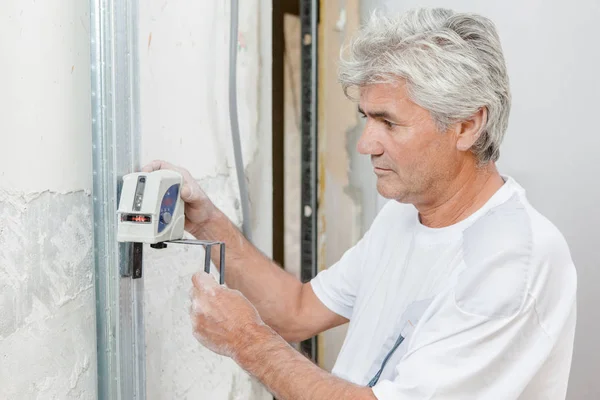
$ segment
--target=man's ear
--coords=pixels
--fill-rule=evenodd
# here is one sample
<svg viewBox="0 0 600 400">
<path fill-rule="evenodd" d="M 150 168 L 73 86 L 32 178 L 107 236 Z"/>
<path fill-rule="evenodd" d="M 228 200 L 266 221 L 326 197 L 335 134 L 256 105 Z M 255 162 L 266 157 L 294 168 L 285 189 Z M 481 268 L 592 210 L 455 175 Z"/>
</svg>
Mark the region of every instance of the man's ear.
<svg viewBox="0 0 600 400">
<path fill-rule="evenodd" d="M 470 149 L 480 136 L 487 121 L 487 107 L 482 107 L 469 119 L 457 124 L 456 131 L 457 139 L 456 146 L 459 151 L 467 151 Z"/>
</svg>

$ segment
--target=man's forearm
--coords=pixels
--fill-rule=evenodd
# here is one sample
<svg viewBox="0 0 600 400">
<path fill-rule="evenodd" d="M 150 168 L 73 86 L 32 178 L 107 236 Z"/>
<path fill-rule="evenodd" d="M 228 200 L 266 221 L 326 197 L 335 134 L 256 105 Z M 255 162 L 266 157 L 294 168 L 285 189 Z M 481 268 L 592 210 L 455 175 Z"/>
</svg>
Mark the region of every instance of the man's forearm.
<svg viewBox="0 0 600 400">
<path fill-rule="evenodd" d="M 335 377 L 321 369 L 295 350 L 267 326 L 258 326 L 249 329 L 245 344 L 235 358 L 239 365 L 258 379 L 280 400 L 329 400 L 334 399 L 357 400 L 377 400 L 370 388 L 359 386 Z"/>
<path fill-rule="evenodd" d="M 302 288 L 301 282 L 290 274 L 283 270 L 251 244 L 224 214 L 218 210 L 203 226 L 199 226 L 192 234 L 201 240 L 222 241 L 226 242 L 226 263 L 225 276 L 227 285 L 231 288 L 239 290 L 250 300 L 257 309 L 263 320 L 279 332 L 283 331 L 293 325 L 293 316 L 299 305 L 296 301 L 299 299 Z M 218 252 L 212 252 L 213 261 L 218 267 L 219 257 Z"/>
</svg>

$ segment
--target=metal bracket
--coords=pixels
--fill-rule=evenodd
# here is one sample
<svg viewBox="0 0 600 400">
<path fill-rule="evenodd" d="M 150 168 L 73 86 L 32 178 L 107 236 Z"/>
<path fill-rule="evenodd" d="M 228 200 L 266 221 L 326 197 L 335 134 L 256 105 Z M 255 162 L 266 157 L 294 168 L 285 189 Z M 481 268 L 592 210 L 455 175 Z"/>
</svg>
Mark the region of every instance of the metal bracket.
<svg viewBox="0 0 600 400">
<path fill-rule="evenodd" d="M 220 253 L 219 258 L 219 264 L 220 274 L 219 283 L 224 285 L 225 281 L 225 243 L 223 242 L 208 241 L 184 239 L 162 242 L 149 245 L 153 248 L 158 249 L 163 249 L 167 247 L 167 243 L 179 244 L 194 245 L 199 245 L 204 246 L 205 250 L 204 272 L 210 273 L 211 259 L 211 254 L 212 246 L 218 245 Z"/>
<path fill-rule="evenodd" d="M 132 263 L 132 279 L 138 279 L 142 278 L 143 266 L 142 262 L 143 256 L 143 243 L 133 243 L 132 248 L 132 257 L 131 255 Z"/>
</svg>

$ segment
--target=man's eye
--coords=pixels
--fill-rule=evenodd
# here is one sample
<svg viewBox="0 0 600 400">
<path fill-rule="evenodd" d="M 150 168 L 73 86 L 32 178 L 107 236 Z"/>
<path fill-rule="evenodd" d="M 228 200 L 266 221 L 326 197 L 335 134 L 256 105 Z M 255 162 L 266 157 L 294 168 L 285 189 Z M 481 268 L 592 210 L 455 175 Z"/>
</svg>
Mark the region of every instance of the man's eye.
<svg viewBox="0 0 600 400">
<path fill-rule="evenodd" d="M 368 117 L 364 114 L 359 114 L 359 115 L 361 119 L 365 119 Z"/>
<path fill-rule="evenodd" d="M 385 120 L 383 120 L 384 124 L 389 128 L 392 128 L 395 124 L 392 123 L 392 122 Z"/>
</svg>

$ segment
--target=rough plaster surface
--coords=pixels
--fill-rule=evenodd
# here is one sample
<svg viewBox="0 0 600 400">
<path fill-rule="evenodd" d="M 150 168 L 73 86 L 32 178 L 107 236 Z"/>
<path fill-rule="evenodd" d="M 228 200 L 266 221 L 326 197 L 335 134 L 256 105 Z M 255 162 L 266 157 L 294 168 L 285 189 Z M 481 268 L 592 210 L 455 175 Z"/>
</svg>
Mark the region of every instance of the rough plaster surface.
<svg viewBox="0 0 600 400">
<path fill-rule="evenodd" d="M 188 169 L 219 208 L 237 224 L 242 223 L 229 122 L 228 93 L 229 2 L 149 0 L 140 9 L 140 30 L 141 154 L 142 164 L 157 158 L 169 160 Z M 193 338 L 188 313 L 188 296 L 192 274 L 202 268 L 204 252 L 197 248 L 170 246 L 164 250 L 145 249 L 145 308 L 147 388 L 148 399 L 192 398 L 253 400 L 272 399 L 271 395 L 230 360 L 216 355 L 205 349 Z M 240 1 L 238 48 L 238 106 L 244 162 L 248 176 L 253 220 L 254 242 L 268 255 L 271 251 L 271 204 L 272 200 L 270 118 L 270 30 L 259 25 L 270 26 L 270 3 L 264 0 Z"/>
<path fill-rule="evenodd" d="M 22 194 L 0 190 L 0 399 L 96 399 L 95 305 L 93 283 L 92 230 L 89 195 L 83 191 L 65 194 L 58 194 L 50 192 Z"/>
</svg>

